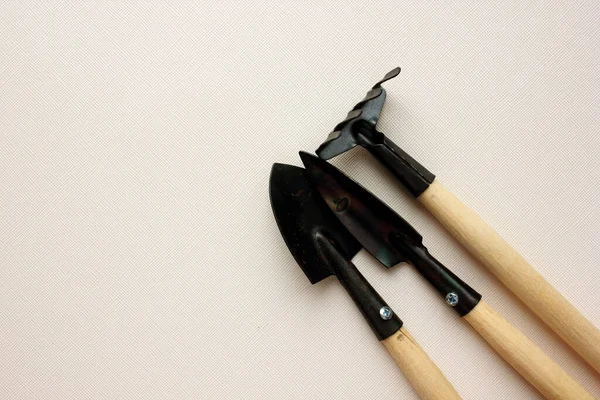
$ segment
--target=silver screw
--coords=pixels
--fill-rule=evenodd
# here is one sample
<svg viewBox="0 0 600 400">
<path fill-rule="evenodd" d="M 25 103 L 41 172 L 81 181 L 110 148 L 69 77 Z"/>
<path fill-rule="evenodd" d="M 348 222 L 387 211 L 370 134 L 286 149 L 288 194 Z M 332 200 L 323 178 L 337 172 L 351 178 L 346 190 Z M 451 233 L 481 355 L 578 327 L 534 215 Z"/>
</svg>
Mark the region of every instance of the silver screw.
<svg viewBox="0 0 600 400">
<path fill-rule="evenodd" d="M 453 307 L 457 305 L 459 301 L 459 297 L 455 292 L 451 292 L 446 295 L 445 300 L 447 303 L 449 305 Z"/>
<path fill-rule="evenodd" d="M 393 312 L 389 307 L 385 306 L 384 306 L 379 309 L 380 317 L 384 320 L 389 320 L 391 319 L 393 315 Z"/>
</svg>

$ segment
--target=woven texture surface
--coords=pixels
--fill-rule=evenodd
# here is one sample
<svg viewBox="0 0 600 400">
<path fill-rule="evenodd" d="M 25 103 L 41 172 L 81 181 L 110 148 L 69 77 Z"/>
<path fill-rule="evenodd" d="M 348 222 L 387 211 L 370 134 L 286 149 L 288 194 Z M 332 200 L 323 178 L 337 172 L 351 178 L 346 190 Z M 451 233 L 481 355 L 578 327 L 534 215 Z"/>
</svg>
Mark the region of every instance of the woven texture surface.
<svg viewBox="0 0 600 400">
<path fill-rule="evenodd" d="M 493 226 L 596 326 L 600 325 L 599 227 L 600 179 L 600 18 L 596 1 L 502 2 L 265 2 L 4 2 L 0 8 L 0 399 L 137 399 L 160 398 L 243 399 L 416 398 L 415 394 L 334 278 L 311 286 L 287 250 L 275 224 L 268 199 L 268 176 L 273 161 L 300 165 L 297 150 L 314 151 L 332 128 L 383 74 L 400 64 L 402 75 L 386 84 L 388 98 L 378 128 L 437 175 L 441 182 Z M 539 396 L 442 302 L 409 265 L 384 270 L 363 251 L 353 261 L 405 321 L 405 325 L 465 399 L 533 399 Z M 431 252 L 483 295 L 487 302 L 523 331 L 598 398 L 600 393 L 599 377 L 480 265 L 362 149 L 354 149 L 333 162 L 384 200 L 421 231 Z"/>
</svg>

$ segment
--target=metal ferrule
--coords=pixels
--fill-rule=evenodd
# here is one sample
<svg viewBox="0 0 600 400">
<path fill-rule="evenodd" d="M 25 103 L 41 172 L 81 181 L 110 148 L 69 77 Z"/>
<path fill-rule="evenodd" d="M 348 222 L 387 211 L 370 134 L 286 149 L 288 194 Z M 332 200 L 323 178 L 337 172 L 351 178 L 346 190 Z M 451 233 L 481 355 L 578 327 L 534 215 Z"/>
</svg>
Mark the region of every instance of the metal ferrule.
<svg viewBox="0 0 600 400">
<path fill-rule="evenodd" d="M 381 312 L 382 308 L 389 306 L 369 283 L 353 264 L 342 257 L 331 242 L 323 235 L 317 233 L 317 239 L 322 257 L 326 258 L 326 261 L 339 281 L 351 297 L 362 314 L 379 340 L 383 340 L 392 335 L 402 327 L 403 323 L 398 316 L 394 313 L 390 316 L 382 317 Z"/>
<path fill-rule="evenodd" d="M 407 189 L 410 194 L 416 198 L 420 196 L 429 186 L 435 180 L 435 175 L 428 170 L 399 147 L 382 133 L 376 130 L 375 127 L 369 124 L 362 124 L 359 128 L 359 142 L 377 159 L 398 178 L 402 185 Z"/>
<path fill-rule="evenodd" d="M 390 242 L 401 252 L 407 257 L 421 275 L 427 279 L 430 283 L 443 297 L 448 304 L 461 316 L 468 314 L 477 304 L 482 296 L 448 269 L 440 262 L 432 256 L 424 246 L 415 244 L 411 241 L 404 238 L 400 235 L 394 235 L 390 238 Z"/>
</svg>

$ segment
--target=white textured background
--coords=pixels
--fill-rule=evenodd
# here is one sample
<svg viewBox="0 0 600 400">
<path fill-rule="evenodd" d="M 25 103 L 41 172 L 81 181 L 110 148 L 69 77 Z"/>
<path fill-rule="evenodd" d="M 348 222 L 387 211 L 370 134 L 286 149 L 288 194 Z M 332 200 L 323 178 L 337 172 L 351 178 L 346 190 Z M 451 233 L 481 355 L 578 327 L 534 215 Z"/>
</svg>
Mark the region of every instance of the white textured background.
<svg viewBox="0 0 600 400">
<path fill-rule="evenodd" d="M 32 2 L 2 1 L 0 13 L 0 398 L 5 399 L 236 399 L 415 398 L 415 394 L 334 278 L 312 287 L 287 250 L 274 222 L 268 199 L 268 174 L 273 161 L 300 165 L 297 150 L 315 150 L 330 130 L 384 73 L 400 64 L 402 75 L 387 84 L 388 100 L 378 127 L 432 171 L 451 191 L 481 214 L 591 321 L 600 326 L 599 212 L 600 192 L 600 11 L 597 1 L 501 2 L 311 2 Z M 537 394 L 440 301 L 424 281 L 407 265 L 386 271 L 362 251 L 354 260 L 457 389 L 466 399 L 532 399 Z M 600 396 L 600 378 L 463 250 L 422 208 L 403 194 L 389 173 L 358 148 L 334 162 L 381 197 L 419 229 L 433 254 L 482 293 L 487 301 L 527 334 L 596 396 Z"/>
</svg>

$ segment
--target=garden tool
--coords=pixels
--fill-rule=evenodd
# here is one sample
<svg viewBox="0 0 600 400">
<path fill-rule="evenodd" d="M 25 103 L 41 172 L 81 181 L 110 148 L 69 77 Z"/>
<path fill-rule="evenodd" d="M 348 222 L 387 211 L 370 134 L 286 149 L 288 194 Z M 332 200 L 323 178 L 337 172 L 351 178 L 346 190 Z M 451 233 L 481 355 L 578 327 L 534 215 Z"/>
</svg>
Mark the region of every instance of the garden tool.
<svg viewBox="0 0 600 400">
<path fill-rule="evenodd" d="M 404 328 L 403 323 L 352 263 L 351 260 L 361 247 L 357 240 L 346 230 L 329 210 L 317 192 L 313 190 L 305 170 L 301 168 L 282 164 L 273 164 L 270 180 L 270 195 L 272 208 L 281 233 L 290 251 L 310 281 L 314 284 L 331 275 L 335 276 L 344 287 L 355 303 L 377 337 L 381 341 L 416 391 L 422 399 L 461 399 L 453 387 L 414 339 Z"/>
<path fill-rule="evenodd" d="M 600 331 L 591 323 L 566 299 L 551 285 L 518 253 L 475 213 L 441 185 L 435 176 L 401 149 L 382 133 L 376 127 L 387 94 L 381 84 L 399 74 L 401 68 L 396 68 L 384 76 L 348 114 L 345 120 L 338 124 L 328 138 L 317 150 L 317 156 L 326 160 L 345 152 L 359 144 L 365 148 L 395 175 L 403 186 L 470 252 L 600 374 Z"/>
<path fill-rule="evenodd" d="M 594 398 L 567 373 L 528 338 L 481 299 L 481 295 L 464 282 L 429 253 L 423 242 L 422 236 L 407 222 L 376 197 L 337 169 L 325 161 L 301 151 L 300 155 L 312 182 L 331 211 L 362 246 L 388 268 L 403 262 L 412 264 L 416 269 L 441 295 L 445 302 L 463 318 L 518 372 L 547 399 L 590 399 Z"/>
</svg>

